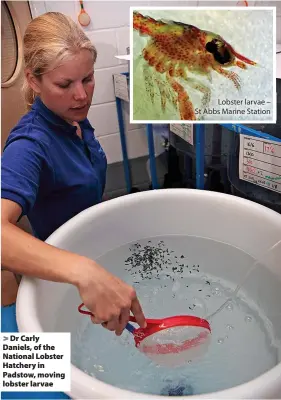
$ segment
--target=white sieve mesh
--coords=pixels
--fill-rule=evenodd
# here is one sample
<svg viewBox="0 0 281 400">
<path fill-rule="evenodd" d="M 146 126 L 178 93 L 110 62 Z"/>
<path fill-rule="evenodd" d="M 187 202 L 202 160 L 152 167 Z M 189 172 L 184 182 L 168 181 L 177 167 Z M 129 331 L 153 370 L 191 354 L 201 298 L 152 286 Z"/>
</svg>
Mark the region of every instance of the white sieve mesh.
<svg viewBox="0 0 281 400">
<path fill-rule="evenodd" d="M 211 337 L 209 330 L 201 327 L 186 327 L 175 327 L 163 330 L 149 336 L 141 341 L 138 348 L 142 352 L 156 363 L 160 365 L 169 366 L 179 366 L 194 360 L 197 358 L 202 356 L 207 351 Z"/>
</svg>

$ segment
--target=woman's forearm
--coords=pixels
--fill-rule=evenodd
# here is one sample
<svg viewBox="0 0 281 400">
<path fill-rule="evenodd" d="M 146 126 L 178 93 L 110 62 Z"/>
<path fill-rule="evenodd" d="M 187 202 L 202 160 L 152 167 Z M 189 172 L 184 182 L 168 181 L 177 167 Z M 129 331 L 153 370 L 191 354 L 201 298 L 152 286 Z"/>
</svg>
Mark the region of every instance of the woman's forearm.
<svg viewBox="0 0 281 400">
<path fill-rule="evenodd" d="M 93 322 L 98 323 L 104 323 L 106 328 L 115 331 L 119 336 L 123 331 L 128 321 L 131 310 L 141 328 L 146 326 L 145 318 L 135 292 L 134 288 L 130 286 L 113 275 L 92 260 L 82 256 L 63 250 L 57 248 L 39 240 L 19 228 L 9 221 L 2 221 L 2 265 L 11 271 L 19 274 L 36 277 L 44 280 L 68 283 L 75 285 L 79 291 L 82 300 L 88 308 L 93 314 Z"/>
<path fill-rule="evenodd" d="M 78 270 L 82 260 L 85 262 L 86 258 L 52 246 L 36 238 L 22 230 L 9 221 L 2 223 L 2 266 L 7 269 L 17 274 L 33 276 L 42 279 L 73 284 L 77 286 L 79 282 L 79 274 L 81 277 L 81 271 Z"/>
</svg>

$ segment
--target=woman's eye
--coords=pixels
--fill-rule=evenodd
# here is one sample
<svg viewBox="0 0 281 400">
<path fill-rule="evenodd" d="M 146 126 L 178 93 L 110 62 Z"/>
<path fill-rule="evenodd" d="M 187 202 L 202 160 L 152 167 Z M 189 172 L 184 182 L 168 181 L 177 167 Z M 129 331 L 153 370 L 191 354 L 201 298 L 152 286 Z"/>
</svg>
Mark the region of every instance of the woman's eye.
<svg viewBox="0 0 281 400">
<path fill-rule="evenodd" d="M 93 77 L 94 76 L 91 76 L 86 78 L 85 77 L 84 82 L 88 82 L 92 81 Z"/>
<path fill-rule="evenodd" d="M 68 88 L 70 84 L 68 83 L 66 84 L 59 84 L 57 85 L 61 88 Z"/>
</svg>

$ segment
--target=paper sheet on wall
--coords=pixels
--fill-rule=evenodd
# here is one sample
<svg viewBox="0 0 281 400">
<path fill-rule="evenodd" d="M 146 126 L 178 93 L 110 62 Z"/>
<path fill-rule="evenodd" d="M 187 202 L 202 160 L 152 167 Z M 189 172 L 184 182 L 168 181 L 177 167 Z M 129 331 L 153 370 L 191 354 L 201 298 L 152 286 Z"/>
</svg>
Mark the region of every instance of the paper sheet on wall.
<svg viewBox="0 0 281 400">
<path fill-rule="evenodd" d="M 129 95 L 127 78 L 125 75 L 119 74 L 115 74 L 113 75 L 114 79 L 114 84 L 115 96 L 119 98 L 129 102 Z"/>
<path fill-rule="evenodd" d="M 245 135 L 240 134 L 239 170 L 239 178 L 257 185 L 279 193 L 281 193 L 281 143 Z"/>
<path fill-rule="evenodd" d="M 193 125 L 191 124 L 170 124 L 170 130 L 178 136 L 179 136 L 184 140 L 193 146 L 194 142 L 193 141 Z"/>
</svg>

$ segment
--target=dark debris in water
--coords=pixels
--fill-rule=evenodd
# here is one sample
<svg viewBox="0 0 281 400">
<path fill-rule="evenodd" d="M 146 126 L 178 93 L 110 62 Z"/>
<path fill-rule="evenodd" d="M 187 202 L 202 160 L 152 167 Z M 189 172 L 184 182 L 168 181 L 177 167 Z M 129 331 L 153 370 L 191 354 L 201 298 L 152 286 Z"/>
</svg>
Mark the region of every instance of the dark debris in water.
<svg viewBox="0 0 281 400">
<path fill-rule="evenodd" d="M 165 246 L 164 241 L 159 241 L 157 245 L 153 246 L 149 240 L 146 245 L 142 246 L 140 243 L 136 243 L 132 246 L 130 248 L 131 255 L 125 260 L 126 270 L 132 274 L 130 275 L 140 275 L 142 279 L 151 279 L 153 276 L 160 280 L 159 274 L 166 270 L 169 271 L 171 264 L 176 264 L 172 268 L 172 273 L 181 275 L 184 271 L 185 268 L 189 268 L 188 264 L 184 263 L 183 260 L 185 258 L 184 254 L 180 256 L 181 262 L 178 261 L 178 256 L 174 255 L 174 250 L 170 250 Z M 166 273 L 165 276 L 174 280 L 171 274 Z M 199 266 L 195 266 L 198 273 L 199 271 Z"/>
<path fill-rule="evenodd" d="M 134 243 L 130 248 L 131 255 L 125 260 L 126 269 L 132 276 L 141 277 L 142 280 L 155 278 L 159 280 L 164 277 L 175 281 L 175 277 L 184 278 L 183 273 L 187 271 L 191 274 L 195 274 L 200 272 L 200 267 L 198 264 L 188 265 L 186 256 L 182 254 L 179 256 L 174 255 L 175 251 L 167 248 L 163 240 L 159 241 L 156 245 L 153 245 L 151 239 L 144 246 L 139 243 Z M 211 285 L 210 281 L 206 280 L 204 284 Z M 135 285 L 139 283 L 139 281 L 134 281 Z M 203 289 L 198 289 L 199 293 Z M 186 285 L 187 289 L 188 285 Z"/>
<path fill-rule="evenodd" d="M 193 388 L 188 384 L 182 380 L 177 384 L 176 385 L 171 382 L 168 383 L 166 387 L 165 386 L 161 392 L 161 395 L 166 396 L 189 396 L 193 394 Z"/>
</svg>

